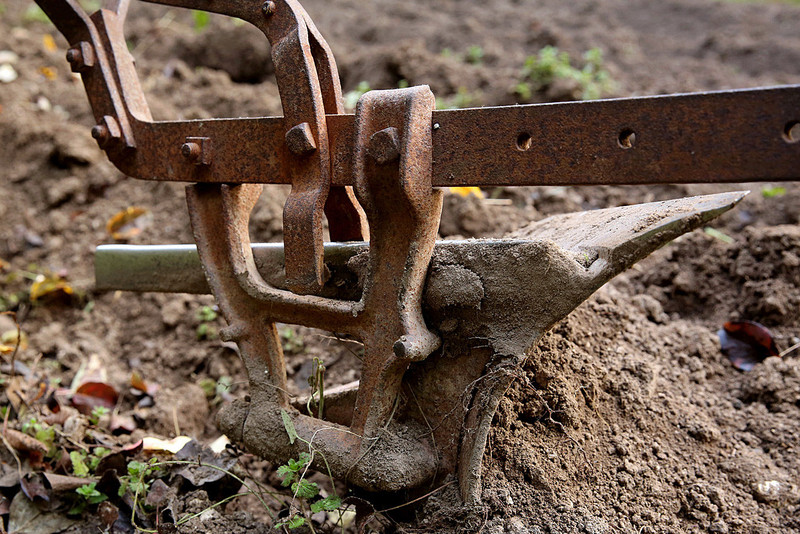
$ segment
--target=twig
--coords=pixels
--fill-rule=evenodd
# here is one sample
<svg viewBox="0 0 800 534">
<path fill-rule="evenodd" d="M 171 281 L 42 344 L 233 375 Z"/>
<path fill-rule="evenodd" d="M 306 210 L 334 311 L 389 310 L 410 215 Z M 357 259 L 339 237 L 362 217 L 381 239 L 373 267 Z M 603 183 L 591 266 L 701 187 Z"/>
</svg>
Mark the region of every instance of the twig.
<svg viewBox="0 0 800 534">
<path fill-rule="evenodd" d="M 180 428 L 177 415 L 176 407 L 173 406 L 172 411 L 172 416 L 176 437 L 181 435 L 180 430 Z"/>
<path fill-rule="evenodd" d="M 800 348 L 800 341 L 787 349 L 783 351 L 779 354 L 779 357 L 783 357 L 797 349 Z"/>
<path fill-rule="evenodd" d="M 407 502 L 393 507 L 381 510 L 375 511 L 375 513 L 383 513 L 395 510 L 407 506 L 424 499 L 440 491 L 446 487 L 455 483 L 455 480 L 452 480 L 431 491 L 426 494 Z"/>
<path fill-rule="evenodd" d="M 15 363 L 17 354 L 20 346 L 21 340 L 21 329 L 19 324 L 17 320 L 17 316 L 16 312 L 10 311 L 0 313 L 0 315 L 7 315 L 11 317 L 16 327 L 16 344 L 11 356 L 11 378 L 13 379 L 16 375 Z"/>
</svg>

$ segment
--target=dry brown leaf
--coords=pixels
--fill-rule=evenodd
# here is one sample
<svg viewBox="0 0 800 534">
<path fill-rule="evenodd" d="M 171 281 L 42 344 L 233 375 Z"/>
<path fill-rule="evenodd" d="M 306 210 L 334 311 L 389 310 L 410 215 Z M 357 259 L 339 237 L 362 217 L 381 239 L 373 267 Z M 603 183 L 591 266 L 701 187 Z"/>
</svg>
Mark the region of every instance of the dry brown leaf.
<svg viewBox="0 0 800 534">
<path fill-rule="evenodd" d="M 25 392 L 29 387 L 25 380 L 21 377 L 13 377 L 8 383 L 5 389 L 5 393 L 15 412 L 19 414 L 22 406 L 26 403 L 26 396 Z"/>
<path fill-rule="evenodd" d="M 10 446 L 16 450 L 27 452 L 39 452 L 43 454 L 47 453 L 48 449 L 46 445 L 29 435 L 7 427 L 3 435 L 4 435 Z"/>
<path fill-rule="evenodd" d="M 20 331 L 18 337 L 18 332 L 16 328 L 2 333 L 0 336 L 0 354 L 12 354 L 16 349 L 18 341 L 19 339 L 19 350 L 25 350 L 28 346 L 28 338 L 26 334 Z"/>
<path fill-rule="evenodd" d="M 132 388 L 151 396 L 151 397 L 155 395 L 159 388 L 159 384 L 149 383 L 145 382 L 141 374 L 137 371 L 133 371 L 131 377 L 130 384 Z"/>
<path fill-rule="evenodd" d="M 48 33 L 43 35 L 42 39 L 43 47 L 46 51 L 51 53 L 57 51 L 58 47 L 52 35 Z"/>
<path fill-rule="evenodd" d="M 449 192 L 456 194 L 463 197 L 467 197 L 471 194 L 475 196 L 480 199 L 486 198 L 483 192 L 479 187 L 469 186 L 465 186 L 463 187 L 448 187 Z"/>
<path fill-rule="evenodd" d="M 79 414 L 78 410 L 69 406 L 62 406 L 59 412 L 48 415 L 43 418 L 43 421 L 49 425 L 55 425 L 57 424 L 63 427 L 65 423 L 70 417 L 75 416 Z"/>
<path fill-rule="evenodd" d="M 106 229 L 113 239 L 120 241 L 126 241 L 140 234 L 152 221 L 152 217 L 148 209 L 137 207 L 129 207 L 124 210 L 119 212 L 110 218 L 106 225 Z"/>
<path fill-rule="evenodd" d="M 40 274 L 35 279 L 30 289 L 30 298 L 33 303 L 44 296 L 54 297 L 69 297 L 74 293 L 74 289 L 60 276 L 55 274 Z"/>
<path fill-rule="evenodd" d="M 57 79 L 57 74 L 56 70 L 52 67 L 46 66 L 42 66 L 37 70 L 49 81 L 53 81 Z"/>
<path fill-rule="evenodd" d="M 93 477 L 80 477 L 60 475 L 53 473 L 44 473 L 44 476 L 50 485 L 51 489 L 55 492 L 60 493 L 74 490 L 84 485 L 97 481 L 97 479 Z"/>
</svg>

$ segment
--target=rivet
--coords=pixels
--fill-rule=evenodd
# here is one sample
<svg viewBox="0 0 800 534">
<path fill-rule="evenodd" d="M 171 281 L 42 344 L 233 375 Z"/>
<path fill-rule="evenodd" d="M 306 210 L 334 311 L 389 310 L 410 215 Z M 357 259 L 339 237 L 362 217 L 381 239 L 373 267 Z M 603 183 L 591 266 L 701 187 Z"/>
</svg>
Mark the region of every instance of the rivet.
<svg viewBox="0 0 800 534">
<path fill-rule="evenodd" d="M 293 127 L 286 133 L 285 138 L 289 150 L 296 155 L 301 156 L 308 155 L 316 150 L 316 146 L 310 126 L 306 121 Z"/>
<path fill-rule="evenodd" d="M 375 133 L 371 136 L 368 148 L 369 155 L 373 157 L 378 164 L 386 164 L 399 158 L 400 154 L 399 131 L 394 127 L 389 127 Z"/>
<path fill-rule="evenodd" d="M 262 6 L 262 11 L 265 16 L 269 17 L 273 15 L 276 10 L 276 5 L 274 1 L 270 0 L 265 2 Z"/>
</svg>

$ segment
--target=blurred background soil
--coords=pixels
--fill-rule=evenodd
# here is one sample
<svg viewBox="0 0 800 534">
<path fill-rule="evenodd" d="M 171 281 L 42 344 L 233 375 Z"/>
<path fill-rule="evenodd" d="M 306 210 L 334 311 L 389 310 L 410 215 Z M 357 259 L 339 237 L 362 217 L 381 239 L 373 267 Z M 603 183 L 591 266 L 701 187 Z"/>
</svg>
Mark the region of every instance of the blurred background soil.
<svg viewBox="0 0 800 534">
<path fill-rule="evenodd" d="M 748 373 L 735 369 L 720 352 L 716 331 L 725 320 L 755 319 L 771 328 L 781 351 L 798 342 L 800 329 L 800 183 L 626 187 L 533 187 L 486 190 L 486 197 L 447 195 L 441 237 L 499 237 L 546 215 L 736 189 L 753 191 L 737 208 L 711 224 L 716 232 L 697 231 L 669 244 L 605 287 L 547 334 L 500 405 L 485 457 L 483 506 L 469 509 L 457 507 L 453 486 L 434 494 L 424 505 L 401 516 L 381 516 L 369 525 L 375 531 L 523 533 L 800 532 L 800 365 L 797 352 L 764 361 Z M 150 221 L 130 244 L 191 243 L 182 184 L 137 182 L 118 173 L 88 135 L 93 119 L 82 86 L 64 59 L 66 41 L 24 1 L 0 1 L 0 57 L 17 76 L 0 84 L 0 259 L 4 260 L 0 290 L 5 308 L 15 309 L 30 344 L 17 357 L 67 384 L 87 358 L 97 356 L 120 391 L 126 391 L 133 370 L 162 387 L 150 408 L 135 408 L 133 399 L 122 399 L 123 408 L 137 411 L 142 423 L 130 436 L 187 434 L 207 443 L 219 436 L 212 419 L 219 405 L 202 384 L 232 383 L 226 398 L 246 395 L 246 381 L 234 347 L 213 336 L 223 319 L 203 320 L 201 309 L 214 306 L 211 296 L 105 293 L 93 290 L 92 251 L 97 244 L 113 242 L 105 223 L 116 213 L 134 205 L 149 210 Z M 800 6 L 795 3 L 688 0 L 491 0 L 484 2 L 445 0 L 307 0 L 303 3 L 335 52 L 345 92 L 428 83 L 444 107 L 463 107 L 580 99 L 581 84 L 561 78 L 521 95 L 519 87 L 526 58 L 551 45 L 568 54 L 580 69 L 584 52 L 598 48 L 609 79 L 602 96 L 628 96 L 800 83 Z M 282 114 L 267 42 L 257 30 L 219 16 L 201 21 L 190 12 L 133 2 L 125 34 L 156 120 Z M 350 348 L 315 330 L 282 326 L 293 392 L 305 389 L 314 355 L 325 359 L 331 385 L 358 379 L 358 360 Z M 254 213 L 250 228 L 255 241 L 280 241 L 284 186 L 269 187 Z M 25 300 L 31 281 L 24 274 L 57 273 L 76 291 L 70 299 Z M 215 519 L 213 530 L 235 532 L 265 516 L 254 499 L 243 499 Z M 275 483 L 274 466 L 248 460 L 262 476 Z M 190 532 L 211 531 L 197 523 Z"/>
</svg>

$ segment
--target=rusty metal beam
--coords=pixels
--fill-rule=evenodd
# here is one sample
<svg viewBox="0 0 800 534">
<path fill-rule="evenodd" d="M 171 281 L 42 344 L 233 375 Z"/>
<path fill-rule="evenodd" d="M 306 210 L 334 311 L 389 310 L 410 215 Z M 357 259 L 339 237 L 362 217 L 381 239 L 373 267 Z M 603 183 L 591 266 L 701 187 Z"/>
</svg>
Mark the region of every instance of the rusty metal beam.
<svg viewBox="0 0 800 534">
<path fill-rule="evenodd" d="M 800 119 L 800 85 L 769 88 L 580 102 L 436 111 L 433 115 L 433 186 L 488 186 L 626 184 L 771 181 L 800 179 L 800 142 L 790 140 L 785 130 Z M 140 151 L 112 160 L 125 174 L 147 180 L 242 183 L 291 183 L 284 151 L 269 148 L 282 146 L 285 129 L 283 117 L 269 118 L 223 119 L 173 122 L 139 122 L 133 127 Z M 327 115 L 327 122 L 334 164 L 333 185 L 353 185 L 352 154 L 354 123 L 353 115 Z M 207 166 L 193 165 L 179 151 L 186 137 L 210 137 L 214 145 L 214 163 Z"/>
</svg>

